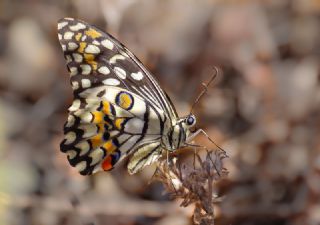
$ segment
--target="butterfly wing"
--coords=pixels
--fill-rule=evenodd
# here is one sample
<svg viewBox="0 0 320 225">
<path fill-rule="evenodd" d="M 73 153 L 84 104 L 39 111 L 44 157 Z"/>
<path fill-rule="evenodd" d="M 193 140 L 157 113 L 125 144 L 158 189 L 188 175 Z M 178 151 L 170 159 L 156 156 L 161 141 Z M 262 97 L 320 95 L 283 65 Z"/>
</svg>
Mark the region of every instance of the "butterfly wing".
<svg viewBox="0 0 320 225">
<path fill-rule="evenodd" d="M 106 84 L 120 82 L 119 86 L 122 86 L 128 90 L 139 95 L 143 98 L 162 109 L 169 118 L 167 119 L 177 119 L 178 116 L 174 107 L 168 95 L 163 91 L 158 83 L 155 79 L 135 56 L 122 44 L 109 34 L 101 31 L 97 28 L 82 21 L 70 18 L 66 18 L 59 21 L 58 29 L 60 42 L 65 52 L 72 52 L 73 54 L 67 54 L 66 58 L 67 62 L 75 61 L 78 62 L 87 62 L 78 69 L 68 62 L 68 67 L 70 71 L 71 75 L 77 73 L 81 73 L 85 75 L 90 74 L 99 74 L 106 75 L 109 77 L 116 77 L 118 81 L 112 80 L 105 81 Z M 97 82 L 92 82 L 96 85 L 102 85 Z M 75 86 L 74 88 L 77 88 L 78 83 L 74 82 Z"/>
<path fill-rule="evenodd" d="M 160 158 L 162 154 L 162 149 L 160 144 L 156 142 L 152 142 L 139 146 L 139 148 L 135 151 L 130 159 L 128 166 L 128 173 L 133 174 L 137 172 L 146 166 L 150 165 L 151 164 Z"/>
<path fill-rule="evenodd" d="M 134 171 L 135 172 L 156 159 L 155 155 L 160 155 L 159 148 L 142 148 L 147 143 L 157 143 L 159 146 L 164 128 L 170 126 L 177 115 L 170 101 L 154 79 L 133 54 L 111 36 L 81 21 L 70 18 L 66 18 L 59 21 L 58 26 L 58 35 L 67 63 L 74 95 L 73 105 L 69 109 L 69 116 L 64 128 L 65 138 L 61 144 L 61 150 L 68 154 L 68 159 L 71 165 L 77 168 L 81 174 L 86 175 L 101 170 L 110 170 L 117 162 L 136 149 L 149 149 L 151 158 L 145 158 L 148 154 L 139 154 L 132 158 L 132 165 L 137 161 Z M 140 162 L 145 159 L 147 163 Z"/>
</svg>

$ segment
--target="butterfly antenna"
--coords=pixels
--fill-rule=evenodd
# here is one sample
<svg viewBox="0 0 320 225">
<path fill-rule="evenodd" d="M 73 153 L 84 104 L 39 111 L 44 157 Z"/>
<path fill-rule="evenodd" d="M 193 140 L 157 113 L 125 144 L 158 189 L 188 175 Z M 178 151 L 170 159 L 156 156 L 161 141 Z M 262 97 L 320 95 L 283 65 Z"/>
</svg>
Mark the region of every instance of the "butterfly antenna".
<svg viewBox="0 0 320 225">
<path fill-rule="evenodd" d="M 196 105 L 200 100 L 204 94 L 208 91 L 208 88 L 213 81 L 217 76 L 219 73 L 219 69 L 216 67 L 214 67 L 213 70 L 214 70 L 214 74 L 211 76 L 210 80 L 206 83 L 202 83 L 203 87 L 203 89 L 194 102 L 191 108 L 190 113 L 191 115 Z"/>
</svg>

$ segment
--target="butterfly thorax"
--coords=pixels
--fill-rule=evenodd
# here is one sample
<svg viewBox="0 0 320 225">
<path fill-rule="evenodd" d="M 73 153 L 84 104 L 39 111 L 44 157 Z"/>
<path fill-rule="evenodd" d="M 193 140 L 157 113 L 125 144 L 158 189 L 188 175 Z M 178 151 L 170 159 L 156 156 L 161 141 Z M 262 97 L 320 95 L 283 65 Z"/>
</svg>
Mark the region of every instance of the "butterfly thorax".
<svg viewBox="0 0 320 225">
<path fill-rule="evenodd" d="M 186 142 L 187 139 L 191 132 L 190 133 L 190 128 L 194 126 L 196 120 L 194 115 L 189 115 L 185 117 L 178 120 L 175 125 L 168 129 L 168 132 L 164 135 L 162 136 L 161 143 L 163 148 L 169 151 L 173 151 L 181 147 L 185 146 Z"/>
</svg>

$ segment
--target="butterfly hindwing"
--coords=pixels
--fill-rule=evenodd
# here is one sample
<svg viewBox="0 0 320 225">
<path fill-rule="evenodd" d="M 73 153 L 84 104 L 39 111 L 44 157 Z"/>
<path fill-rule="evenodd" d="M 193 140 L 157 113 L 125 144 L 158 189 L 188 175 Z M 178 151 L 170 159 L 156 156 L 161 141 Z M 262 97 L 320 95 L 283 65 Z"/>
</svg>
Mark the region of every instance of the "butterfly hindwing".
<svg viewBox="0 0 320 225">
<path fill-rule="evenodd" d="M 82 100 L 79 104 L 73 104 L 69 109 L 69 116 L 64 130 L 65 134 L 65 138 L 61 145 L 62 151 L 67 153 L 70 164 L 78 169 L 80 173 L 85 175 L 102 170 L 108 170 L 112 169 L 115 163 L 125 157 L 133 150 L 146 142 L 159 142 L 161 137 L 160 122 L 152 108 L 144 101 L 140 97 L 121 88 L 100 86 L 99 87 L 88 89 L 79 94 Z M 78 102 L 76 98 L 73 103 Z"/>
</svg>

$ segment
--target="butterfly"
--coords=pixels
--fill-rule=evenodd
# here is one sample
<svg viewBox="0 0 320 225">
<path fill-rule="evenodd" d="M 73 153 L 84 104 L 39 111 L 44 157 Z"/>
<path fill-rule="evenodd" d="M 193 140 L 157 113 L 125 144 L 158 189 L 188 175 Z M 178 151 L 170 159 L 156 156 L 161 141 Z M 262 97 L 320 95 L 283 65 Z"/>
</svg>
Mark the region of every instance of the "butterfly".
<svg viewBox="0 0 320 225">
<path fill-rule="evenodd" d="M 58 36 L 66 61 L 74 97 L 73 102 L 69 109 L 68 117 L 64 127 L 64 138 L 60 145 L 61 151 L 67 154 L 68 162 L 83 175 L 89 175 L 101 171 L 108 171 L 114 168 L 115 164 L 125 158 L 129 157 L 127 168 L 129 173 L 133 174 L 158 160 L 165 151 L 172 152 L 186 145 L 194 136 L 190 129 L 196 124 L 196 117 L 191 113 L 184 117 L 179 117 L 169 97 L 154 78 L 136 57 L 122 44 L 109 34 L 102 31 L 95 27 L 80 20 L 65 17 L 58 22 Z"/>
</svg>

